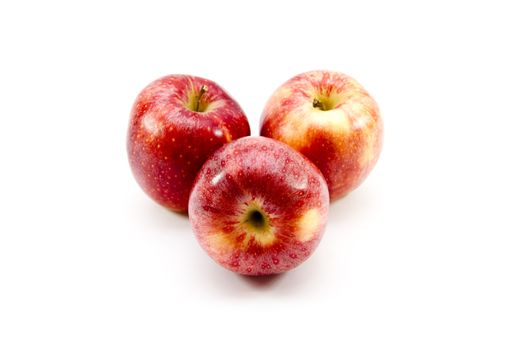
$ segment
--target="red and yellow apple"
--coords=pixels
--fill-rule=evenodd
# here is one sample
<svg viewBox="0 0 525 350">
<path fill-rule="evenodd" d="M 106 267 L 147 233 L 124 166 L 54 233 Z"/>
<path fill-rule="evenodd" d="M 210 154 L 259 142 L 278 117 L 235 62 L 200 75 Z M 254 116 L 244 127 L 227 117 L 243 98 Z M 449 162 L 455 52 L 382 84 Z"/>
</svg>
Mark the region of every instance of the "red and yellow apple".
<svg viewBox="0 0 525 350">
<path fill-rule="evenodd" d="M 189 195 L 196 176 L 201 167 L 210 155 L 223 145 L 241 137 L 248 136 L 250 132 L 248 121 L 240 106 L 225 90 L 215 83 L 203 78 L 186 75 L 169 75 L 152 82 L 139 94 L 133 106 L 128 130 L 127 145 L 129 162 L 133 173 L 138 183 L 147 194 L 161 205 L 178 212 L 187 212 Z"/>
<path fill-rule="evenodd" d="M 286 82 L 276 90 L 267 103 L 261 116 L 261 135 L 284 142 L 310 159 L 323 173 L 328 185 L 332 201 L 344 196 L 362 183 L 377 162 L 382 146 L 383 125 L 376 102 L 360 84 L 350 77 L 342 73 L 326 71 L 312 71 L 295 76 Z"/>
<path fill-rule="evenodd" d="M 189 217 L 192 227 L 200 244 L 215 261 L 224 267 L 238 273 L 248 275 L 266 275 L 284 272 L 297 266 L 309 257 L 318 244 L 324 231 L 329 203 L 329 195 L 327 185 L 320 171 L 303 156 L 283 143 L 265 137 L 245 137 L 226 145 L 214 153 L 199 172 L 189 200 Z"/>
</svg>

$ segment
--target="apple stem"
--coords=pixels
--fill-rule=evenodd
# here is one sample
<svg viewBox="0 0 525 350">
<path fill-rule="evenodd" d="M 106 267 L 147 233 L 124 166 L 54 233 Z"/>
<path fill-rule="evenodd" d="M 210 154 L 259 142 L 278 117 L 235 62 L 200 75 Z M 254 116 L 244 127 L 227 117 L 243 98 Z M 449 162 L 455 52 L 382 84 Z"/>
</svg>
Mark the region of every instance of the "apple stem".
<svg viewBox="0 0 525 350">
<path fill-rule="evenodd" d="M 200 90 L 199 94 L 196 101 L 195 111 L 199 112 L 200 104 L 200 100 L 203 95 L 208 91 L 208 87 L 207 85 L 203 85 Z"/>
<path fill-rule="evenodd" d="M 313 106 L 314 108 L 318 108 L 324 111 L 325 110 L 325 106 L 324 105 L 319 99 L 315 98 L 314 98 L 313 102 Z"/>
</svg>

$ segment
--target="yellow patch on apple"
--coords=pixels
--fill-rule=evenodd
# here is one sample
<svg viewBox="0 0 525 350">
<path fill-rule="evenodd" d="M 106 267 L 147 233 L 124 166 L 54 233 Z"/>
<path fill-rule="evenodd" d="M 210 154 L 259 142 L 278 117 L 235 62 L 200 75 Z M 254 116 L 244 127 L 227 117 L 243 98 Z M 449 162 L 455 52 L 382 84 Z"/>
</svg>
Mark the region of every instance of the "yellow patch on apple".
<svg viewBox="0 0 525 350">
<path fill-rule="evenodd" d="M 333 135 L 334 138 L 342 138 L 351 133 L 351 124 L 345 112 L 341 109 L 335 109 L 326 111 L 318 110 L 312 111 L 309 106 L 290 113 L 286 117 L 286 123 L 282 123 L 281 132 L 279 139 L 297 149 L 299 149 L 308 142 L 307 134 L 309 129 L 325 130 L 327 134 Z"/>
<path fill-rule="evenodd" d="M 315 111 L 311 113 L 310 117 L 311 123 L 316 124 L 323 129 L 328 131 L 334 134 L 349 134 L 351 130 L 350 122 L 345 112 L 341 109 L 334 109 L 326 111 Z"/>
<path fill-rule="evenodd" d="M 221 254 L 232 249 L 233 245 L 233 243 L 230 237 L 224 233 L 223 232 L 219 232 L 211 235 L 207 237 L 207 241 L 211 250 L 215 252 L 217 254 Z"/>
<path fill-rule="evenodd" d="M 297 226 L 298 230 L 297 237 L 301 242 L 305 242 L 311 240 L 318 228 L 320 222 L 321 216 L 318 209 L 309 209 L 299 218 L 297 222 Z"/>
</svg>

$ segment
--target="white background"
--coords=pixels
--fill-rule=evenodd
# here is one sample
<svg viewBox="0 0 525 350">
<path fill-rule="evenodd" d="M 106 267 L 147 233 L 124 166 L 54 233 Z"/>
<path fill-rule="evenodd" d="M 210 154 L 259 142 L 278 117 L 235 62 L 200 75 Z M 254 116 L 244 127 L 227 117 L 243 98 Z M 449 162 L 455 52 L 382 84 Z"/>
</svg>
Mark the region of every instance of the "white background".
<svg viewBox="0 0 525 350">
<path fill-rule="evenodd" d="M 196 1 L 158 2 L 2 2 L 0 9 L 0 349 L 303 349 L 525 349 L 525 170 L 525 80 L 524 11 L 509 2 L 365 2 L 303 1 L 295 3 Z M 289 77 L 311 69 L 340 70 L 358 79 L 379 102 L 385 124 L 384 150 L 376 168 L 359 190 L 332 205 L 325 236 L 314 256 L 296 270 L 273 278 L 256 280 L 238 276 L 216 265 L 196 243 L 186 217 L 166 211 L 146 197 L 135 182 L 128 167 L 125 142 L 129 112 L 136 95 L 150 81 L 170 73 L 195 74 L 217 81 L 234 96 L 249 116 L 253 134 L 257 134 L 260 113 L 269 95 Z"/>
</svg>

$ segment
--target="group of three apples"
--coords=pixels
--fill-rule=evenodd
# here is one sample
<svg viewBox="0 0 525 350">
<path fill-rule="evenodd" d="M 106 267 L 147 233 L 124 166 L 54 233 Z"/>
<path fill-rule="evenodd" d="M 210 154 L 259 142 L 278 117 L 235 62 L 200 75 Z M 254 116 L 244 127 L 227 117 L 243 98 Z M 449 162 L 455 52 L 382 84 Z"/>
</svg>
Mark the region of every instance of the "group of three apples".
<svg viewBox="0 0 525 350">
<path fill-rule="evenodd" d="M 250 137 L 249 123 L 239 104 L 217 84 L 207 79 L 185 75 L 170 75 L 154 81 L 139 94 L 132 109 L 127 142 L 129 160 L 133 174 L 144 191 L 161 205 L 178 212 L 187 212 L 199 243 L 216 262 L 233 271 L 248 275 L 263 275 L 283 272 L 295 267 L 309 257 L 321 239 L 327 219 L 329 203 L 347 194 L 362 182 L 376 163 L 381 149 L 383 126 L 376 103 L 360 84 L 345 74 L 327 71 L 312 71 L 295 76 L 276 90 L 267 103 L 261 116 L 260 137 Z"/>
</svg>

